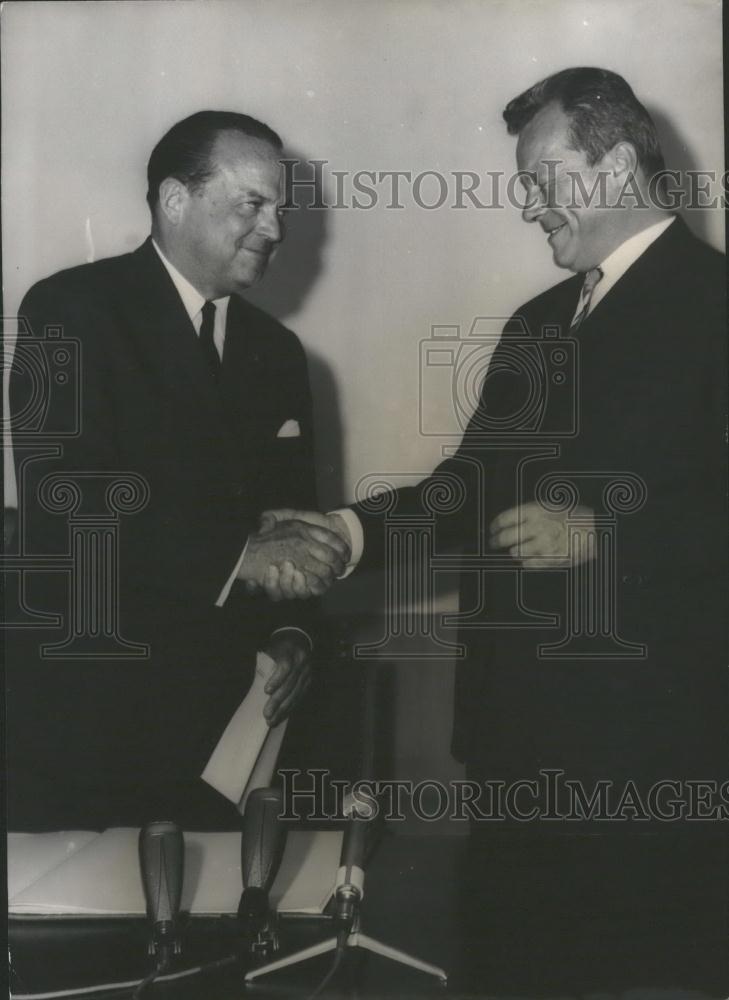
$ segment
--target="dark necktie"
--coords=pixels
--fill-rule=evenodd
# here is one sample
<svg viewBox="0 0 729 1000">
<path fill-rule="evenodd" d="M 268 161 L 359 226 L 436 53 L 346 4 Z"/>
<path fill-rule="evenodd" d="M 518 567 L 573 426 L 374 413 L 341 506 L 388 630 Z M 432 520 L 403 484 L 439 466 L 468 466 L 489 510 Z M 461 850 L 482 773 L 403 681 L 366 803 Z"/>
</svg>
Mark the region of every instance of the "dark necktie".
<svg viewBox="0 0 729 1000">
<path fill-rule="evenodd" d="M 202 308 L 202 320 L 199 333 L 199 339 L 201 347 L 209 368 L 214 378 L 217 379 L 220 369 L 220 358 L 214 340 L 214 333 L 216 306 L 212 301 L 206 301 Z"/>
<path fill-rule="evenodd" d="M 601 268 L 597 267 L 586 272 L 580 299 L 582 305 L 570 324 L 570 332 L 573 333 L 577 331 L 588 314 L 594 289 L 602 278 L 603 274 Z"/>
</svg>

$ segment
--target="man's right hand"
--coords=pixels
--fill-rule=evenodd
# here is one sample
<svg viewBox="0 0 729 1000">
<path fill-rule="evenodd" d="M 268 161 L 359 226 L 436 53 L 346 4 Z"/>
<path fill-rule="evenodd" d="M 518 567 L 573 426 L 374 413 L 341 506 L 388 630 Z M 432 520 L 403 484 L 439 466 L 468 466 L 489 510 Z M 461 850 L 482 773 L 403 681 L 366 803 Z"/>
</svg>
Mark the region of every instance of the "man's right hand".
<svg viewBox="0 0 729 1000">
<path fill-rule="evenodd" d="M 335 535 L 344 547 L 346 552 L 345 561 L 340 570 L 326 584 L 323 590 L 311 588 L 312 581 L 318 588 L 325 582 L 320 579 L 316 579 L 307 574 L 289 558 L 282 562 L 269 564 L 261 583 L 247 582 L 247 588 L 251 594 L 263 589 L 269 598 L 274 601 L 286 599 L 302 599 L 323 593 L 337 577 L 342 577 L 351 554 L 351 538 L 344 520 L 337 513 L 325 514 L 314 511 L 303 511 L 291 509 L 280 509 L 264 512 L 261 516 L 261 535 L 290 522 L 301 522 L 325 532 L 328 536 Z"/>
<path fill-rule="evenodd" d="M 245 555 L 237 576 L 244 582 L 251 593 L 263 588 L 272 600 L 321 595 L 328 589 L 337 577 L 343 574 L 350 556 L 350 547 L 339 533 L 319 521 L 312 523 L 306 520 L 314 515 L 297 516 L 299 511 L 279 511 L 262 516 L 260 531 L 249 535 Z M 282 578 L 287 585 L 281 587 Z"/>
</svg>

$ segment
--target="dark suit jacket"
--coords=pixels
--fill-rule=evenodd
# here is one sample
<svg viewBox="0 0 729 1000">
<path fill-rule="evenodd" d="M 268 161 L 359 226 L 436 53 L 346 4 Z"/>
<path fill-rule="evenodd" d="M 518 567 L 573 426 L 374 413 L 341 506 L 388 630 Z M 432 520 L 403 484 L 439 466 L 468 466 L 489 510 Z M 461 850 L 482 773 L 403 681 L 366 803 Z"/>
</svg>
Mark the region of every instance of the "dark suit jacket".
<svg viewBox="0 0 729 1000">
<path fill-rule="evenodd" d="M 436 552 L 458 544 L 466 556 L 487 555 L 482 572 L 462 566 L 460 638 L 468 653 L 457 669 L 454 750 L 480 777 L 536 779 L 540 768 L 563 768 L 569 777 L 648 783 L 656 778 L 708 777 L 724 771 L 723 740 L 727 707 L 725 613 L 727 596 L 726 385 L 724 258 L 695 238 L 677 219 L 620 278 L 582 325 L 571 347 L 568 333 L 583 278 L 575 275 L 524 305 L 507 325 L 490 365 L 476 413 L 467 428 L 459 452 L 417 487 L 399 491 L 391 514 L 425 511 L 427 491 L 441 477 L 455 476 L 464 486 L 465 502 L 454 513 L 437 515 Z M 543 657 L 536 647 L 562 639 L 568 617 L 569 570 L 527 571 L 489 569 L 488 524 L 502 510 L 534 499 L 537 485 L 547 474 L 573 483 L 579 500 L 614 525 L 616 542 L 611 605 L 620 640 L 648 647 L 638 660 L 614 646 L 612 659 Z M 356 508 L 365 525 L 365 565 L 384 561 L 383 516 L 364 505 Z M 632 475 L 624 494 L 603 495 L 606 482 Z M 539 614 L 554 614 L 559 627 L 539 628 Z M 565 339 L 569 347 L 556 364 L 554 337 Z M 633 488 L 637 494 L 635 511 L 620 509 Z M 608 566 L 604 551 L 597 566 Z"/>
<path fill-rule="evenodd" d="M 37 656 L 37 642 L 55 637 L 34 634 L 24 651 L 11 658 L 8 691 L 11 821 L 43 814 L 50 822 L 62 812 L 61 803 L 37 805 L 44 796 L 63 797 L 88 804 L 100 801 L 101 788 L 138 788 L 194 779 L 251 680 L 253 653 L 279 624 L 308 625 L 309 612 L 301 605 L 275 605 L 245 596 L 237 583 L 223 609 L 214 606 L 264 508 L 315 504 L 310 397 L 304 352 L 294 333 L 237 296 L 230 297 L 221 379 L 216 386 L 205 366 L 196 334 L 168 274 L 149 240 L 135 252 L 62 272 L 34 285 L 20 308 L 34 338 L 42 338 L 49 325 L 80 341 L 81 423 L 78 437 L 64 440 L 61 458 L 23 465 L 23 451 L 17 456 L 26 552 L 66 553 L 68 546 L 67 516 L 45 512 L 38 501 L 39 482 L 50 472 L 133 472 L 145 479 L 150 495 L 144 510 L 121 518 L 119 558 L 120 630 L 126 640 L 150 645 L 148 660 L 45 661 Z M 10 389 L 14 414 L 22 414 L 34 387 L 27 363 L 29 341 L 20 340 Z M 38 609 L 64 608 L 66 581 L 40 574 L 30 581 L 27 598 Z M 47 435 L 70 421 L 70 395 L 50 388 L 43 427 Z M 84 482 L 84 511 L 104 511 L 103 489 L 87 478 Z M 276 437 L 286 420 L 298 421 L 300 437 Z M 97 808 L 98 826 L 110 818 Z"/>
</svg>

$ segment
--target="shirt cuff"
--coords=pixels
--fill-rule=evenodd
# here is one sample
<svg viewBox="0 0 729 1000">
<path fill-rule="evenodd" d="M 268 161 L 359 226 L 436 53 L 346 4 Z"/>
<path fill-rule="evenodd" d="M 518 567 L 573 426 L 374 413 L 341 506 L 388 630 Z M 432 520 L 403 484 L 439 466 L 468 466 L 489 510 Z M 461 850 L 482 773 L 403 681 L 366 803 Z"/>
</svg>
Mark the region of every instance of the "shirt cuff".
<svg viewBox="0 0 729 1000">
<path fill-rule="evenodd" d="M 291 625 L 293 626 L 281 626 L 275 629 L 271 634 L 271 639 L 278 634 L 284 632 L 294 631 L 300 633 L 307 641 L 310 648 L 310 652 L 313 652 L 314 646 L 313 641 L 308 633 L 299 627 Z"/>
<path fill-rule="evenodd" d="M 348 508 L 342 508 L 329 512 L 341 517 L 349 531 L 351 547 L 351 556 L 344 573 L 341 575 L 340 580 L 348 577 L 357 567 L 362 557 L 364 549 L 364 535 L 361 521 L 355 512 Z"/>
<path fill-rule="evenodd" d="M 248 544 L 247 542 L 230 576 L 221 591 L 214 605 L 221 608 L 227 600 L 233 585 L 237 578 L 247 550 Z"/>
</svg>

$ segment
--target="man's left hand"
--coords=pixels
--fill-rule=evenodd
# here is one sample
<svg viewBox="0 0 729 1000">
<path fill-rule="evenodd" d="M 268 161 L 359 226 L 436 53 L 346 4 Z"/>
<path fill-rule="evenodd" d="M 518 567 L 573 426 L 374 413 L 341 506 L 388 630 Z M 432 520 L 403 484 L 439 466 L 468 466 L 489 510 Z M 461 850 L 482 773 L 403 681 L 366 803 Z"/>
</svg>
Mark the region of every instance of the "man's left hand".
<svg viewBox="0 0 729 1000">
<path fill-rule="evenodd" d="M 576 507 L 569 512 L 550 512 L 534 501 L 502 512 L 490 524 L 490 545 L 492 549 L 508 549 L 510 555 L 525 568 L 545 568 L 574 566 L 594 558 L 594 515 L 592 510 L 586 507 Z M 570 533 L 573 537 L 572 553 L 568 550 Z M 572 531 L 568 532 L 568 522 L 572 522 Z"/>
<path fill-rule="evenodd" d="M 269 726 L 273 727 L 287 718 L 309 688 L 311 680 L 311 652 L 309 642 L 303 634 L 295 630 L 274 634 L 265 650 L 276 663 L 276 667 L 264 690 L 270 696 L 264 707 L 264 715 Z"/>
</svg>

